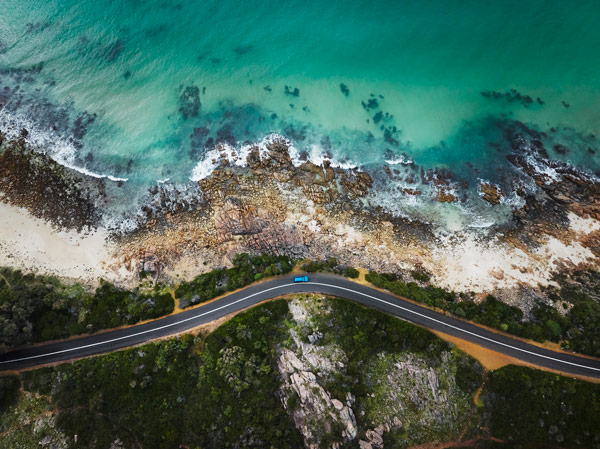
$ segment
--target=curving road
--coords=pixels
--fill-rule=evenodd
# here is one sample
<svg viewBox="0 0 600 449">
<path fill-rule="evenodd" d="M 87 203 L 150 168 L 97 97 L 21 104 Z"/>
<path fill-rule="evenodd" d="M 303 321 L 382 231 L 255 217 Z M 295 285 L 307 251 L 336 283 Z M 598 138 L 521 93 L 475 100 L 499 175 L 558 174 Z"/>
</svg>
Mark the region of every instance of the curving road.
<svg viewBox="0 0 600 449">
<path fill-rule="evenodd" d="M 472 324 L 425 308 L 390 294 L 353 282 L 341 277 L 327 274 L 312 274 L 309 282 L 294 284 L 292 276 L 287 276 L 252 285 L 206 305 L 142 324 L 83 337 L 35 346 L 20 348 L 0 355 L 0 370 L 16 370 L 109 352 L 147 342 L 151 340 L 185 331 L 196 326 L 210 322 L 229 314 L 281 295 L 293 293 L 320 293 L 345 298 L 382 311 L 423 327 L 449 334 L 535 365 L 577 375 L 600 378 L 600 360 L 583 357 L 577 355 L 558 352 L 532 345 L 506 335 L 495 333 Z"/>
</svg>

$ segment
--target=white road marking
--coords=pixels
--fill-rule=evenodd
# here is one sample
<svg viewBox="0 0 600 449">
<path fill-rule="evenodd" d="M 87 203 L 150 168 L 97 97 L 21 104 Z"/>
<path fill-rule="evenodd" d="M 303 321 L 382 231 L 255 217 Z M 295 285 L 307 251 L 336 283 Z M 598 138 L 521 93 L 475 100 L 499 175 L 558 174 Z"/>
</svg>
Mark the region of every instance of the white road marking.
<svg viewBox="0 0 600 449">
<path fill-rule="evenodd" d="M 351 292 L 374 300 L 419 316 L 442 325 L 493 343 L 525 353 L 557 362 L 600 372 L 600 368 L 592 367 L 558 359 L 548 356 L 523 349 L 489 338 L 444 322 L 412 310 L 365 293 L 347 288 L 329 284 L 316 282 L 307 282 L 302 285 L 318 285 Z M 223 309 L 261 294 L 295 284 L 291 283 L 273 287 L 247 296 L 230 303 L 200 314 L 171 323 L 157 328 L 150 329 L 132 334 L 86 345 L 53 352 L 4 361 L 0 361 L 0 364 L 10 363 L 28 360 L 70 352 L 110 343 L 142 335 L 164 329 L 199 318 L 206 315 Z"/>
<path fill-rule="evenodd" d="M 600 372 L 600 368 L 597 368 L 566 361 L 562 360 L 516 347 L 510 345 L 460 328 L 420 313 L 390 302 L 378 298 L 371 295 L 353 290 L 348 288 L 319 283 L 309 282 L 310 284 L 326 286 L 349 291 L 368 297 L 376 301 L 387 304 L 430 320 L 443 325 L 477 337 L 521 352 L 544 358 L 550 360 Z"/>
<path fill-rule="evenodd" d="M 246 300 L 257 295 L 273 290 L 289 286 L 291 284 L 285 284 L 280 286 L 276 286 L 253 294 L 240 299 L 233 302 L 211 310 L 204 313 L 162 326 L 150 329 L 136 333 L 99 342 L 89 344 L 73 348 L 42 354 L 4 361 L 0 361 L 0 364 L 16 362 L 55 355 L 101 345 L 107 344 L 129 338 L 164 329 L 195 319 L 199 318 L 213 312 L 217 311 Z"/>
</svg>

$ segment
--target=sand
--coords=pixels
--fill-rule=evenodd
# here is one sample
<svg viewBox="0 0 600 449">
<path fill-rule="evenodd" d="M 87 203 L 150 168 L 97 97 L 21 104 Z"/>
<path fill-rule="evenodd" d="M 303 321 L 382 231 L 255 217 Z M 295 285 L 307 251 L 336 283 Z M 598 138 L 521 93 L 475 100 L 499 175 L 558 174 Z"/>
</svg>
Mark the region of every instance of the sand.
<svg viewBox="0 0 600 449">
<path fill-rule="evenodd" d="M 462 236 L 440 236 L 440 245 L 432 250 L 433 265 L 427 267 L 434 274 L 433 283 L 458 292 L 469 291 L 477 293 L 491 292 L 497 289 L 509 289 L 524 285 L 535 288 L 539 285 L 556 285 L 552 280 L 552 274 L 564 265 L 573 266 L 589 263 L 596 263 L 596 258 L 592 251 L 574 239 L 568 243 L 547 235 L 544 243 L 535 250 L 528 252 L 508 245 L 497 238 L 490 242 L 465 232 Z M 570 232 L 580 238 L 600 228 L 600 222 L 590 218 L 584 219 L 571 214 Z"/>
<path fill-rule="evenodd" d="M 107 241 L 107 231 L 100 230 L 88 233 L 79 233 L 75 231 L 58 231 L 45 221 L 32 216 L 24 209 L 6 204 L 0 202 L 0 266 L 8 266 L 26 271 L 55 275 L 63 278 L 81 281 L 94 285 L 101 279 L 116 280 L 132 276 L 109 267 L 115 262 L 112 257 L 113 247 Z"/>
</svg>

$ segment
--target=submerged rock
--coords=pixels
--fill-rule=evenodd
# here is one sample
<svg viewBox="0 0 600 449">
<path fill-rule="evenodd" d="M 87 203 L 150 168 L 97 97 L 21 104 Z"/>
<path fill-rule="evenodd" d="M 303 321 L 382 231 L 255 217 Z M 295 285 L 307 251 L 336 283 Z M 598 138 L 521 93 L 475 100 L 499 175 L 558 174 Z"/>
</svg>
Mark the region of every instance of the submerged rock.
<svg viewBox="0 0 600 449">
<path fill-rule="evenodd" d="M 181 93 L 179 97 L 179 111 L 184 119 L 187 119 L 191 117 L 197 117 L 198 115 L 201 104 L 200 99 L 200 91 L 198 87 L 194 85 L 183 88 Z"/>
</svg>

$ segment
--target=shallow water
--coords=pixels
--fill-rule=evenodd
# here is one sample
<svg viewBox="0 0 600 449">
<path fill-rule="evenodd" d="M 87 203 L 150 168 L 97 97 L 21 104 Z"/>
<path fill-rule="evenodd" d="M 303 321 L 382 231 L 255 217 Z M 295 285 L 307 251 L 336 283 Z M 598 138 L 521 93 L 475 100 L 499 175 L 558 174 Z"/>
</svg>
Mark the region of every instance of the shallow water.
<svg viewBox="0 0 600 449">
<path fill-rule="evenodd" d="M 228 1 L 188 2 L 3 0 L 0 18 L 0 63 L 2 88 L 0 118 L 18 128 L 24 123 L 54 157 L 66 164 L 127 181 L 129 193 L 140 192 L 160 180 L 181 183 L 203 171 L 197 167 L 217 140 L 239 146 L 276 132 L 290 139 L 299 152 L 305 151 L 314 159 L 327 155 L 342 164 L 364 166 L 408 159 L 423 167 L 445 167 L 472 180 L 481 178 L 503 183 L 504 175 L 497 170 L 507 164 L 502 122 L 517 120 L 544 131 L 553 128 L 552 141 L 570 147 L 568 155 L 550 152 L 550 157 L 563 158 L 589 171 L 598 172 L 600 159 L 587 149 L 600 149 L 595 136 L 600 124 L 600 28 L 600 5 L 593 1 L 443 1 L 362 1 L 330 2 L 308 1 Z M 391 188 L 377 200 L 400 213 L 419 208 L 419 200 L 403 201 Z M 466 222 L 486 223 L 486 208 L 472 206 Z M 448 206 L 440 206 L 440 217 Z"/>
</svg>

